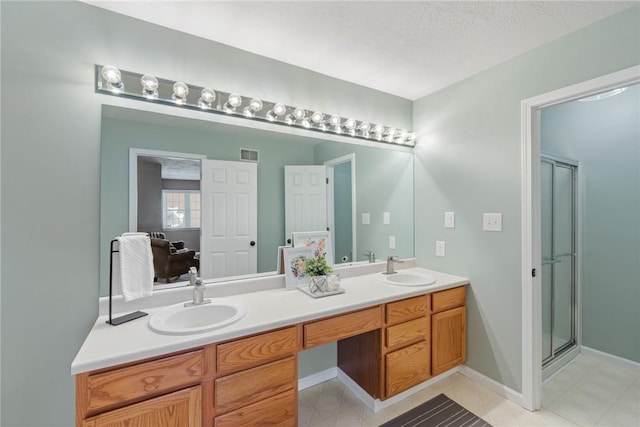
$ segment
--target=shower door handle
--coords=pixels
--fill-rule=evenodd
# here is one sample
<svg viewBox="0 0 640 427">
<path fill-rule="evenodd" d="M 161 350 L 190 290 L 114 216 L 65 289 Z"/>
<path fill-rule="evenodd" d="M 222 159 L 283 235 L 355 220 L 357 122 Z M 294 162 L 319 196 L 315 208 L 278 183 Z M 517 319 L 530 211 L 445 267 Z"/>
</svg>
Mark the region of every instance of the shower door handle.
<svg viewBox="0 0 640 427">
<path fill-rule="evenodd" d="M 562 260 L 559 258 L 543 258 L 542 263 L 542 265 L 547 265 L 551 264 L 560 263 Z"/>
</svg>

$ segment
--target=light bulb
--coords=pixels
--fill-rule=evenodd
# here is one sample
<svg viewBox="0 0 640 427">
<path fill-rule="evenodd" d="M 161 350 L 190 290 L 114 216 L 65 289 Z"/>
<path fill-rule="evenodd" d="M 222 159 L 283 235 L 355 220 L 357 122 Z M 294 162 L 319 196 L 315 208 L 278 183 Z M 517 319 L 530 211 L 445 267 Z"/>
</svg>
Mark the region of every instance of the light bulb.
<svg viewBox="0 0 640 427">
<path fill-rule="evenodd" d="M 340 124 L 342 119 L 338 116 L 334 115 L 332 115 L 329 120 L 329 123 L 333 126 L 338 127 Z"/>
<path fill-rule="evenodd" d="M 296 120 L 300 120 L 304 117 L 306 113 L 304 109 L 300 108 L 295 108 L 292 114 L 293 116 Z"/>
<path fill-rule="evenodd" d="M 263 108 L 263 103 L 260 99 L 254 98 L 250 101 L 250 105 L 249 106 L 252 112 L 253 111 L 255 113 L 261 111 Z"/>
<path fill-rule="evenodd" d="M 159 84 L 157 78 L 148 74 L 146 74 L 141 77 L 141 83 L 143 91 L 143 95 L 148 98 L 157 98 L 158 94 L 158 88 Z"/>
<path fill-rule="evenodd" d="M 324 118 L 324 114 L 316 111 L 311 116 L 311 120 L 313 123 L 318 124 L 322 123 Z"/>
<path fill-rule="evenodd" d="M 273 108 L 273 109 L 268 111 L 266 115 L 267 119 L 271 121 L 277 121 L 278 117 L 282 116 L 287 113 L 286 112 L 286 108 L 287 109 L 285 105 L 281 103 L 276 103 Z"/>
<path fill-rule="evenodd" d="M 110 65 L 102 66 L 101 73 L 102 77 L 107 81 L 107 88 L 115 92 L 119 92 L 124 90 L 124 85 L 122 81 L 121 74 L 120 70 L 114 66 Z"/>
<path fill-rule="evenodd" d="M 185 83 L 181 82 L 176 82 L 173 86 L 173 92 L 172 99 L 178 104 L 185 104 L 187 96 L 189 92 L 189 88 Z"/>
<path fill-rule="evenodd" d="M 397 132 L 395 128 L 389 128 L 386 134 L 387 140 L 389 142 L 393 142 L 395 138 Z"/>
<path fill-rule="evenodd" d="M 371 131 L 377 135 L 383 136 L 382 135 L 384 131 L 384 126 L 382 125 L 376 125 L 372 128 L 374 129 Z"/>
<path fill-rule="evenodd" d="M 212 107 L 212 103 L 214 102 L 216 98 L 216 94 L 214 90 L 210 88 L 203 88 L 201 92 L 201 96 L 198 100 L 198 104 L 199 104 L 201 108 L 210 108 Z"/>
<path fill-rule="evenodd" d="M 362 136 L 366 137 L 370 136 L 369 135 L 370 124 L 367 122 L 362 122 L 359 127 L 359 129 L 361 133 Z"/>
<path fill-rule="evenodd" d="M 415 143 L 416 136 L 415 133 L 412 132 L 408 134 L 406 138 L 406 142 L 409 144 L 411 144 Z"/>
<path fill-rule="evenodd" d="M 239 95 L 235 93 L 231 93 L 228 97 L 226 104 L 225 102 L 225 107 L 229 110 L 234 110 L 242 104 L 242 97 Z"/>
<path fill-rule="evenodd" d="M 284 104 L 278 103 L 274 105 L 273 111 L 275 115 L 280 116 L 284 115 L 286 112 L 286 107 Z"/>
<path fill-rule="evenodd" d="M 302 126 L 306 128 L 311 128 L 312 124 L 309 118 L 303 118 L 301 122 Z"/>
<path fill-rule="evenodd" d="M 348 118 L 344 123 L 344 127 L 348 130 L 351 130 L 355 128 L 356 126 L 356 120 L 352 118 Z"/>
</svg>

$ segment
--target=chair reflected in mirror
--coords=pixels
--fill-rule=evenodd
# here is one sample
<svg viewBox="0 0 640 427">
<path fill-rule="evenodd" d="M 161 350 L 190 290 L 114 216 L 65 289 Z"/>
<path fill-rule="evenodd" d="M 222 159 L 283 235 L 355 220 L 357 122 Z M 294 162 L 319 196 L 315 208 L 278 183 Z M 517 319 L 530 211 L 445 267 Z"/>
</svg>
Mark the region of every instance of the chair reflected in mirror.
<svg viewBox="0 0 640 427">
<path fill-rule="evenodd" d="M 199 260 L 196 256 L 196 251 L 185 248 L 183 241 L 171 242 L 165 238 L 157 238 L 151 237 L 151 244 L 153 256 L 154 271 L 155 281 L 162 279 L 167 283 L 174 281 L 182 275 L 188 273 L 191 267 L 196 267 L 199 271 Z M 154 233 L 156 235 L 163 233 Z"/>
</svg>

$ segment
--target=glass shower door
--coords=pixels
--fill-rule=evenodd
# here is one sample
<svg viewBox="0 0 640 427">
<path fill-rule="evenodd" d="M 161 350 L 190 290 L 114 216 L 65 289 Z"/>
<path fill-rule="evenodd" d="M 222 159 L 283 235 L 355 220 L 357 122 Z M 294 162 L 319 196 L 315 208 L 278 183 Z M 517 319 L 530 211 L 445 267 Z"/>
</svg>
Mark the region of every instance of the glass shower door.
<svg viewBox="0 0 640 427">
<path fill-rule="evenodd" d="M 577 267 L 576 259 L 577 179 L 577 164 L 557 160 L 549 156 L 542 155 L 541 164 L 542 278 L 542 354 L 543 366 L 548 365 L 558 357 L 576 346 L 576 331 L 577 309 L 576 305 Z"/>
</svg>

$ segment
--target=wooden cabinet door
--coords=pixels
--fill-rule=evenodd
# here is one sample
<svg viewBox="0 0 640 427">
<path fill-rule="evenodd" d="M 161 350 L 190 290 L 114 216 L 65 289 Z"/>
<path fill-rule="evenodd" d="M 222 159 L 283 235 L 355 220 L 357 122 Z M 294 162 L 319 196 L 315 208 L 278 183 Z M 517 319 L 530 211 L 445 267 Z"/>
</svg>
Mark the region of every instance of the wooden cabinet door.
<svg viewBox="0 0 640 427">
<path fill-rule="evenodd" d="M 463 306 L 432 315 L 432 374 L 437 375 L 465 362 L 466 356 L 466 308 Z"/>
<path fill-rule="evenodd" d="M 202 427 L 201 394 L 201 385 L 179 391 L 98 415 L 85 420 L 81 426 L 85 427 Z"/>
<path fill-rule="evenodd" d="M 429 344 L 425 341 L 423 341 L 390 353 L 385 356 L 386 379 L 386 398 L 390 397 L 420 383 L 426 381 L 430 376 L 429 368 L 430 362 Z"/>
</svg>

